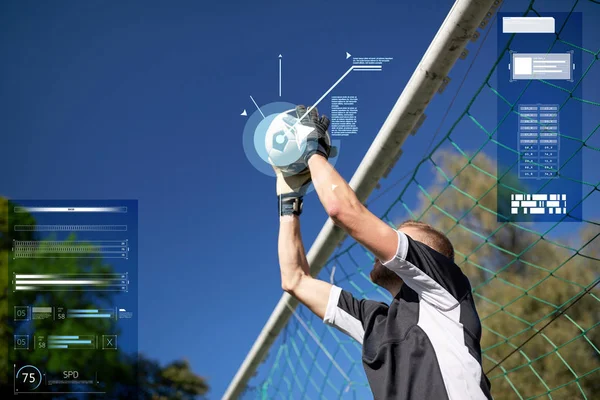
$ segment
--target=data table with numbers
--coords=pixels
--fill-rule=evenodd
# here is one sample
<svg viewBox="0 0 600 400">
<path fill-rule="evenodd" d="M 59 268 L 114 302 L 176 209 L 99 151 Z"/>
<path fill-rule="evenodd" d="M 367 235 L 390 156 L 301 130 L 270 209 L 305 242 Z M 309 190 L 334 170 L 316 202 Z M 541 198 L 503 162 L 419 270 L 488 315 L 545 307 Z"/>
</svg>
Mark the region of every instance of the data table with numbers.
<svg viewBox="0 0 600 400">
<path fill-rule="evenodd" d="M 559 116 L 559 106 L 555 104 L 528 104 L 519 106 L 518 130 L 519 146 L 519 178 L 534 179 L 549 179 L 556 176 L 559 168 L 559 149 L 560 145 Z"/>
</svg>

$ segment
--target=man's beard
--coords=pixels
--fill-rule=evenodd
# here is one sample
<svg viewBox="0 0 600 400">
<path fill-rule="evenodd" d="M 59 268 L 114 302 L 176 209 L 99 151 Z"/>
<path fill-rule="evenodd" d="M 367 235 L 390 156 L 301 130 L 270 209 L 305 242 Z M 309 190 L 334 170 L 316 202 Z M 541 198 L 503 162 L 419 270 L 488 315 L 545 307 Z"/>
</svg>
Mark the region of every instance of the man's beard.
<svg viewBox="0 0 600 400">
<path fill-rule="evenodd" d="M 401 279 L 395 273 L 384 266 L 377 262 L 370 273 L 370 277 L 373 283 L 385 288 L 389 288 L 400 283 L 401 283 Z"/>
</svg>

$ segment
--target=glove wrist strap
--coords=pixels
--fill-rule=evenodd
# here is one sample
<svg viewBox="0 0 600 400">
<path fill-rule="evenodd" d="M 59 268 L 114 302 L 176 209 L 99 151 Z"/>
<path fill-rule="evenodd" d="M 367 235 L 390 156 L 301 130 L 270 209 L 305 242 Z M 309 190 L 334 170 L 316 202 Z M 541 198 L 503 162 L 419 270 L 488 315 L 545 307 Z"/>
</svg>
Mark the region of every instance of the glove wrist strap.
<svg viewBox="0 0 600 400">
<path fill-rule="evenodd" d="M 278 195 L 279 216 L 290 215 L 295 215 L 299 216 L 302 212 L 303 200 L 302 196 L 294 193 L 289 194 Z"/>
<path fill-rule="evenodd" d="M 320 144 L 316 142 L 309 142 L 307 145 L 304 155 L 304 159 L 306 164 L 308 164 L 308 160 L 315 154 L 319 154 L 321 155 L 327 159 L 328 157 L 327 150 Z"/>
</svg>

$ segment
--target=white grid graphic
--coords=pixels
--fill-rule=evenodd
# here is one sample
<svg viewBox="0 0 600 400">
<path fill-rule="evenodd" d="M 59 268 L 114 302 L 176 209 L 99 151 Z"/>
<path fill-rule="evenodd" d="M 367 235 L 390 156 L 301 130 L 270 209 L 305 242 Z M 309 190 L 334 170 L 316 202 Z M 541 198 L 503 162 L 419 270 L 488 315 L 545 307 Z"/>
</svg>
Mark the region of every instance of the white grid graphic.
<svg viewBox="0 0 600 400">
<path fill-rule="evenodd" d="M 566 214 L 566 194 L 511 194 L 511 214 Z"/>
</svg>

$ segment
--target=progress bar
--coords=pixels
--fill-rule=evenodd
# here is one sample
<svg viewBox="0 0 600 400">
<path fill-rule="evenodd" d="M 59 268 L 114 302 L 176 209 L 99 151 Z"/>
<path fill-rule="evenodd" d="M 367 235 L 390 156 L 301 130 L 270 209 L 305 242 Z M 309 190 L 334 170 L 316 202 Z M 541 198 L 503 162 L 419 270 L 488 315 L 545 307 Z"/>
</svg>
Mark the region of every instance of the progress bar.
<svg viewBox="0 0 600 400">
<path fill-rule="evenodd" d="M 129 249 L 128 239 L 123 240 L 85 241 L 70 241 L 66 242 L 56 241 L 23 241 L 13 240 L 13 258 L 115 258 L 128 259 Z"/>
<path fill-rule="evenodd" d="M 89 273 L 57 274 L 21 274 L 13 273 L 13 279 L 14 291 L 114 291 L 127 292 L 129 283 L 128 277 L 128 273 Z"/>
<path fill-rule="evenodd" d="M 123 231 L 127 231 L 127 225 L 15 225 L 14 228 L 15 231 L 33 231 L 40 232 L 53 231 L 51 232 L 60 231 L 65 231 L 74 232 L 79 231 L 92 232 Z"/>
<path fill-rule="evenodd" d="M 111 207 L 24 207 L 18 206 L 14 208 L 14 212 L 17 213 L 63 213 L 67 212 L 72 213 L 127 213 L 127 207 L 123 206 Z"/>
</svg>

